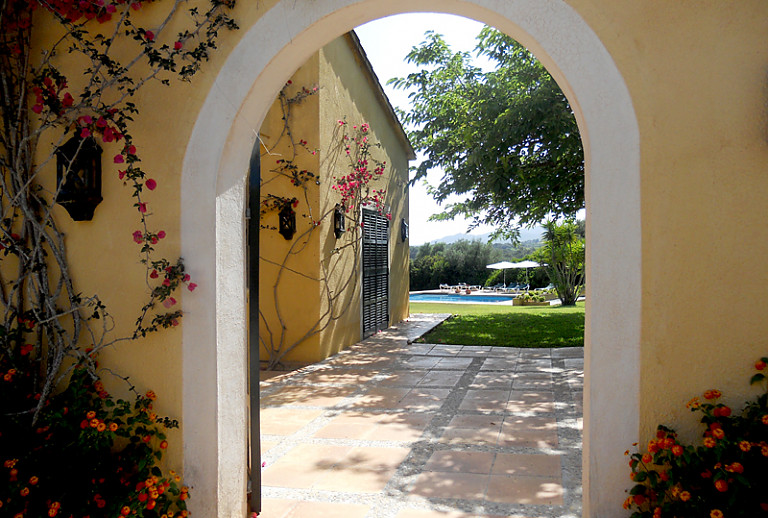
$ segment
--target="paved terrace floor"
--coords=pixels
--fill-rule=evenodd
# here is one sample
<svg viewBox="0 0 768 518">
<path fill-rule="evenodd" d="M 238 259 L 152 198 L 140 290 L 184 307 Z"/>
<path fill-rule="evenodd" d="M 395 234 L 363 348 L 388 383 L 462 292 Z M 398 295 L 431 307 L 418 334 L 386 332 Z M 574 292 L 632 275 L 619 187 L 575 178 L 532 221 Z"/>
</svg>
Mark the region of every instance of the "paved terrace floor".
<svg viewBox="0 0 768 518">
<path fill-rule="evenodd" d="M 263 518 L 293 517 L 386 518 L 461 518 L 479 516 L 518 517 L 581 517 L 581 473 L 583 350 L 579 348 L 553 349 L 520 349 L 409 343 L 448 315 L 412 315 L 410 320 L 366 340 L 322 362 L 261 382 L 262 478 Z"/>
</svg>

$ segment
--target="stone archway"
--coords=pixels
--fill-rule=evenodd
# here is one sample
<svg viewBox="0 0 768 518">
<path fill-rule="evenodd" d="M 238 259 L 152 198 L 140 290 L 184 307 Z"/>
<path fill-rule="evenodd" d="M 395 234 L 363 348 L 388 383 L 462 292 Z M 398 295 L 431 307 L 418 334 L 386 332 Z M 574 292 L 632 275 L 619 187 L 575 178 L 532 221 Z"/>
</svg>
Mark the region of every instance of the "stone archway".
<svg viewBox="0 0 768 518">
<path fill-rule="evenodd" d="M 194 317 L 187 320 L 183 330 L 184 453 L 185 474 L 195 488 L 194 512 L 205 517 L 241 517 L 245 515 L 247 411 L 245 226 L 244 213 L 248 164 L 257 129 L 281 84 L 318 48 L 349 29 L 376 18 L 409 11 L 437 11 L 463 15 L 495 26 L 531 49 L 555 77 L 575 109 L 585 147 L 588 238 L 588 297 L 585 356 L 584 517 L 613 517 L 623 499 L 625 464 L 621 451 L 638 436 L 641 250 L 639 135 L 632 102 L 623 79 L 601 41 L 573 8 L 563 0 L 525 0 L 501 2 L 494 0 L 396 0 L 390 1 L 316 0 L 311 3 L 281 0 L 243 32 L 207 95 L 186 150 L 182 180 L 182 254 L 202 286 L 197 296 L 184 301 L 186 311 Z"/>
</svg>

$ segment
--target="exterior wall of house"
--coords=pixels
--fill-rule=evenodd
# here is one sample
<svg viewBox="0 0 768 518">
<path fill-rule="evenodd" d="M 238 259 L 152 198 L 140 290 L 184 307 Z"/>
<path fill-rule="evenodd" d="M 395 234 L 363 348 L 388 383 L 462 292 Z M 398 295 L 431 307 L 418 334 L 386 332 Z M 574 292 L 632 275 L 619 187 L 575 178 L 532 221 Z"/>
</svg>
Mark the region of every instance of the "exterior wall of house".
<svg viewBox="0 0 768 518">
<path fill-rule="evenodd" d="M 337 352 L 361 339 L 361 232 L 348 231 L 339 240 L 334 237 L 332 209 L 342 198 L 332 189 L 333 177 L 350 173 L 350 162 L 344 151 L 338 120 L 346 119 L 351 125 L 369 122 L 371 142 L 380 142 L 382 147 L 373 149 L 372 156 L 389 164 L 384 176 L 371 184 L 372 189 L 387 189 L 386 199 L 393 222 L 408 217 L 407 188 L 409 147 L 405 150 L 400 125 L 383 107 L 377 84 L 366 69 L 351 36 L 338 38 L 325 46 L 296 71 L 285 91 L 290 98 L 303 88 L 319 90 L 292 106 L 288 122 L 294 143 L 307 140 L 307 148 L 319 150 L 316 156 L 297 144 L 296 167 L 319 174 L 320 185 L 308 181 L 305 192 L 276 173 L 277 161 L 291 158 L 293 146 L 287 134 L 279 101 L 274 102 L 261 128 L 262 150 L 262 199 L 268 194 L 299 200 L 296 207 L 297 233 L 288 241 L 273 228 L 278 226 L 277 210 L 262 214 L 260 241 L 261 267 L 259 287 L 261 313 L 262 360 L 268 357 L 267 346 L 284 350 L 294 347 L 284 358 L 290 362 L 317 362 Z M 391 272 L 390 290 L 391 324 L 407 318 L 408 272 L 407 244 L 399 240 L 399 226 L 392 225 L 390 242 Z"/>
<path fill-rule="evenodd" d="M 170 464 L 181 465 L 198 490 L 191 505 L 202 516 L 244 516 L 245 468 L 237 460 L 246 458 L 244 284 L 244 183 L 250 146 L 272 99 L 296 67 L 338 34 L 371 19 L 408 10 L 456 12 L 494 25 L 525 43 L 553 73 L 575 107 L 587 151 L 587 199 L 589 266 L 585 427 L 585 516 L 617 516 L 626 468 L 621 452 L 635 440 L 646 441 L 659 421 L 679 428 L 688 439 L 697 434 L 683 403 L 706 388 L 720 387 L 734 406 L 753 394 L 746 381 L 753 360 L 768 349 L 767 273 L 768 229 L 764 224 L 768 191 L 768 115 L 765 73 L 768 63 L 768 4 L 761 0 L 745 0 L 737 3 L 592 0 L 497 2 L 493 0 L 395 0 L 391 2 L 266 0 L 239 3 L 234 14 L 243 30 L 225 35 L 202 72 L 191 84 L 150 85 L 137 100 L 142 114 L 133 129 L 146 169 L 156 171 L 159 187 L 147 199 L 169 237 L 162 244 L 169 257 L 182 252 L 200 288 L 184 295 L 185 321 L 181 326 L 137 342 L 118 345 L 102 362 L 128 374 L 139 389 L 154 387 L 159 396 L 158 412 L 180 418 L 185 445 L 182 453 L 177 432 L 171 438 Z M 73 270 L 80 290 L 101 293 L 120 327 L 134 321 L 144 291 L 144 278 L 130 234 L 135 228 L 134 209 L 108 159 L 118 150 L 105 148 L 104 199 L 92 223 L 65 224 Z M 152 3 L 144 11 L 148 20 L 163 13 Z M 620 133 L 610 131 L 615 120 L 635 122 L 624 124 Z M 627 93 L 631 103 L 612 103 Z M 600 105 L 621 109 L 605 115 Z"/>
<path fill-rule="evenodd" d="M 298 200 L 296 207 L 296 234 L 290 239 L 285 239 L 278 231 L 278 210 L 268 210 L 261 214 L 259 279 L 260 333 L 261 342 L 260 357 L 263 361 L 270 357 L 269 350 L 283 351 L 296 346 L 285 359 L 289 361 L 316 361 L 320 345 L 320 335 L 311 333 L 320 317 L 320 299 L 316 295 L 321 274 L 320 261 L 320 245 L 324 237 L 313 231 L 312 218 L 316 219 L 320 205 L 319 188 L 312 182 L 308 183 L 305 190 L 292 184 L 287 178 L 278 174 L 279 161 L 292 160 L 300 169 L 319 173 L 319 158 L 298 144 L 300 138 L 313 145 L 319 141 L 317 124 L 320 108 L 319 95 L 310 95 L 290 107 L 289 119 L 285 122 L 279 100 L 275 100 L 261 127 L 260 133 L 262 141 L 261 156 L 262 199 L 269 195 Z M 288 97 L 294 97 L 304 87 L 311 88 L 318 83 L 319 59 L 317 52 L 295 72 L 285 90 Z"/>
<path fill-rule="evenodd" d="M 390 272 L 390 323 L 396 323 L 408 317 L 408 246 L 399 239 L 399 220 L 408 217 L 408 203 L 407 188 L 409 151 L 399 137 L 401 130 L 391 114 L 385 111 L 373 78 L 368 74 L 351 38 L 347 35 L 324 46 L 320 53 L 320 137 L 327 151 L 322 158 L 323 175 L 329 178 L 350 173 L 350 163 L 343 150 L 339 148 L 339 120 L 347 120 L 349 127 L 367 122 L 370 126 L 370 141 L 381 144 L 380 148 L 371 148 L 372 157 L 387 163 L 384 175 L 370 185 L 374 189 L 386 189 L 387 212 L 391 215 L 389 238 Z M 350 310 L 336 325 L 325 332 L 323 338 L 323 353 L 326 357 L 359 340 L 361 335 L 361 294 L 359 277 Z M 333 239 L 332 228 L 327 228 L 326 254 L 334 247 L 349 245 L 354 238 L 347 234 L 338 240 Z M 342 283 L 347 278 L 353 254 L 346 254 L 347 263 L 344 268 L 334 268 L 332 274 L 336 283 Z M 324 210 L 331 210 L 340 197 L 331 190 L 331 181 L 323 183 L 327 194 L 321 197 L 326 203 Z"/>
</svg>

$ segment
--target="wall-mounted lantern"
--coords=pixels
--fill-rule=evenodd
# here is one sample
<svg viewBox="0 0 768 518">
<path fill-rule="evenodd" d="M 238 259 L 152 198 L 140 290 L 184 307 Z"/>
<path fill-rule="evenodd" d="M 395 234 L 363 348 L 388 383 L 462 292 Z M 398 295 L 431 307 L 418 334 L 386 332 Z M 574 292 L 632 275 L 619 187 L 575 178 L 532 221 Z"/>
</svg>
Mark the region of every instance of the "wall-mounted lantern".
<svg viewBox="0 0 768 518">
<path fill-rule="evenodd" d="M 404 242 L 408 239 L 409 235 L 409 226 L 405 219 L 403 217 L 401 220 L 400 233 L 401 241 Z"/>
<path fill-rule="evenodd" d="M 292 207 L 290 202 L 284 204 L 278 215 L 279 219 L 279 233 L 287 240 L 291 240 L 296 231 L 296 214 Z"/>
<path fill-rule="evenodd" d="M 74 136 L 55 151 L 57 164 L 57 195 L 55 201 L 65 208 L 74 221 L 91 221 L 96 207 L 102 200 L 101 191 L 101 159 L 102 149 L 92 137 L 82 138 Z"/>
<path fill-rule="evenodd" d="M 341 238 L 345 231 L 345 212 L 344 205 L 336 204 L 333 214 L 333 226 L 334 232 L 336 239 Z"/>
</svg>

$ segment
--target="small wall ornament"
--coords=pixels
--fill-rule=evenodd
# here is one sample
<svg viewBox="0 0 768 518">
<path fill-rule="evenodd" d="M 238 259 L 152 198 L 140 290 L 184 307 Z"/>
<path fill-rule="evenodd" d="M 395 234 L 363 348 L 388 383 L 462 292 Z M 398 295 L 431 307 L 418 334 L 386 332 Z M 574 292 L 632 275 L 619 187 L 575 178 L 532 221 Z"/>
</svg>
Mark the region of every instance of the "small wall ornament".
<svg viewBox="0 0 768 518">
<path fill-rule="evenodd" d="M 409 235 L 409 226 L 405 219 L 401 217 L 401 224 L 400 233 L 401 241 L 404 242 L 408 239 Z"/>
<path fill-rule="evenodd" d="M 345 231 L 345 215 L 346 211 L 343 204 L 336 204 L 333 215 L 333 222 L 334 234 L 337 239 L 341 238 Z"/>
<path fill-rule="evenodd" d="M 284 204 L 278 215 L 279 221 L 278 232 L 287 240 L 291 240 L 296 231 L 296 214 L 290 202 Z"/>
<path fill-rule="evenodd" d="M 101 158 L 102 150 L 93 137 L 82 138 L 75 135 L 55 151 L 57 167 L 57 193 L 55 201 L 66 209 L 74 221 L 88 221 L 92 220 L 96 206 L 103 200 L 101 193 Z"/>
</svg>

